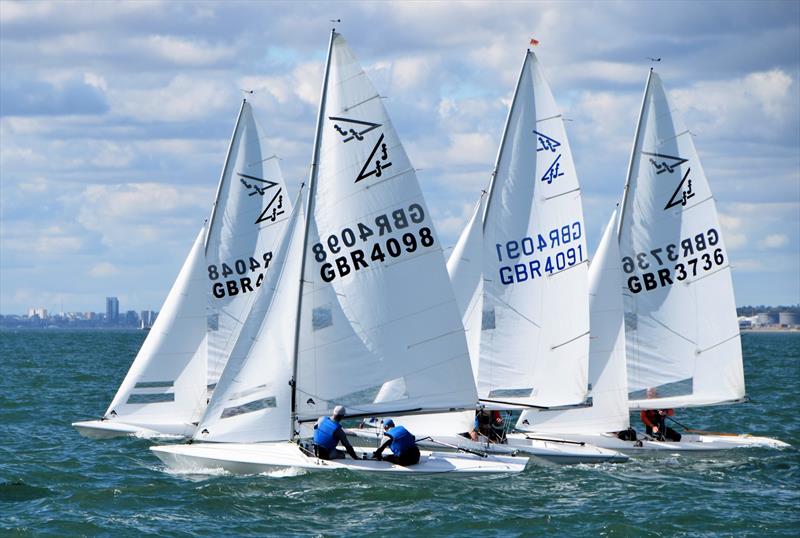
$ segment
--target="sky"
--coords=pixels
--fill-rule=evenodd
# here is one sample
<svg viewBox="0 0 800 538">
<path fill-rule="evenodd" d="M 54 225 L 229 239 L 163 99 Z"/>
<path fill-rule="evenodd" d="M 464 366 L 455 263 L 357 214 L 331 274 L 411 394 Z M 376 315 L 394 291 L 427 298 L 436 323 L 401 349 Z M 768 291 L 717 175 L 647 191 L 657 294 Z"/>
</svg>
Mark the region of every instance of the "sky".
<svg viewBox="0 0 800 538">
<path fill-rule="evenodd" d="M 159 309 L 204 219 L 208 216 L 244 88 L 268 143 L 279 157 L 290 193 L 307 177 L 331 18 L 375 83 L 415 168 L 443 244 L 452 248 L 491 172 L 517 76 L 531 36 L 541 41 L 535 50 L 564 116 L 583 196 L 588 245 L 592 252 L 622 191 L 650 56 L 663 58 L 656 67 L 692 134 L 716 200 L 732 267 L 737 304 L 800 304 L 800 1 L 721 2 L 335 2 L 21 2 L 0 0 L 0 314 L 24 313 L 32 306 L 52 311 L 105 311 L 105 296 L 119 296 L 121 310 Z"/>
</svg>

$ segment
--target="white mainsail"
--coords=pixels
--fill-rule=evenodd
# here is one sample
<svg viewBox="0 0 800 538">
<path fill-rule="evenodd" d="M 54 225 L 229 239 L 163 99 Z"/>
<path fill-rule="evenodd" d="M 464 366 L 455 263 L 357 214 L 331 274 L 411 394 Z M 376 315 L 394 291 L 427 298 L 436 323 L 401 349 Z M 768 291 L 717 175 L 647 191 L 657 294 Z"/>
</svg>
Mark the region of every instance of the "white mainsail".
<svg viewBox="0 0 800 538">
<path fill-rule="evenodd" d="M 614 211 L 603 235 L 589 269 L 589 292 L 591 329 L 589 371 L 591 406 L 580 408 L 559 410 L 523 411 L 515 427 L 520 430 L 544 433 L 601 433 L 621 431 L 629 428 L 629 412 L 627 398 L 627 382 L 622 295 L 622 283 L 619 250 L 616 234 L 617 226 L 617 211 Z"/>
<path fill-rule="evenodd" d="M 285 222 L 291 212 L 291 202 L 287 194 L 277 157 L 269 149 L 256 123 L 250 104 L 244 99 L 231 141 L 227 159 L 222 171 L 216 199 L 211 217 L 205 251 L 207 265 L 208 329 L 208 387 L 213 389 L 235 345 L 244 320 L 254 300 L 255 293 L 275 259 L 274 251 L 285 227 Z"/>
<path fill-rule="evenodd" d="M 300 326 L 297 372 L 297 414 L 301 420 L 328 414 L 335 404 L 347 405 L 349 414 L 382 414 L 473 407 L 477 398 L 458 308 L 445 269 L 442 249 L 413 169 L 376 90 L 339 34 L 333 35 L 327 91 L 320 113 L 320 154 L 317 181 L 310 184 L 310 213 Z M 373 402 L 382 385 L 390 380 L 402 387 L 396 400 Z"/>
<path fill-rule="evenodd" d="M 199 403 L 204 402 L 206 387 L 206 307 L 205 288 L 207 278 L 203 247 L 206 230 L 205 225 L 201 230 L 146 339 L 104 416 L 104 420 L 122 423 L 161 433 L 188 436 L 195 428 L 191 423 L 197 420 L 202 410 Z"/>
<path fill-rule="evenodd" d="M 624 295 L 629 399 L 631 408 L 691 407 L 740 400 L 745 394 L 741 347 L 728 256 L 722 236 L 714 200 L 694 146 L 691 134 L 673 108 L 658 75 L 650 71 L 630 163 L 622 206 L 618 233 L 625 290 Z"/>
<path fill-rule="evenodd" d="M 484 403 L 495 406 L 562 406 L 582 403 L 587 395 L 589 316 L 587 289 L 587 260 L 580 190 L 561 115 L 534 54 L 527 51 L 509 113 L 482 219 L 482 237 L 476 242 L 476 218 L 470 221 L 451 257 L 448 268 L 454 283 L 469 339 L 479 396 Z"/>
</svg>

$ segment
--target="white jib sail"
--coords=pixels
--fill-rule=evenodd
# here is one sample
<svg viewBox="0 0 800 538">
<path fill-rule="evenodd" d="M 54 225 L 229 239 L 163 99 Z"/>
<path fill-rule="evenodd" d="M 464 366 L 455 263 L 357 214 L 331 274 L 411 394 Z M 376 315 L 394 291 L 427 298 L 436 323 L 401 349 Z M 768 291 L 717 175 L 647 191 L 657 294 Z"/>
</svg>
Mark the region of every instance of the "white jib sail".
<svg viewBox="0 0 800 538">
<path fill-rule="evenodd" d="M 206 299 L 205 295 L 206 267 L 202 247 L 207 230 L 203 227 L 197 237 L 192 248 L 153 325 L 104 417 L 108 419 L 142 427 L 168 434 L 188 435 L 195 429 L 191 423 L 198 419 L 202 410 L 200 404 L 205 402 L 206 356 Z"/>
<path fill-rule="evenodd" d="M 349 414 L 396 414 L 400 411 L 430 411 L 474 407 L 477 397 L 470 367 L 464 331 L 445 267 L 441 245 L 412 167 L 377 92 L 339 34 L 333 34 L 327 98 L 321 111 L 320 156 L 316 189 L 310 192 L 313 214 L 310 222 L 303 290 L 297 374 L 297 413 L 301 420 L 326 415 L 338 403 L 346 406 Z M 373 402 L 383 383 L 394 380 L 400 387 L 397 400 Z"/>
<path fill-rule="evenodd" d="M 714 200 L 693 143 L 692 136 L 674 110 L 657 74 L 651 71 L 645 93 L 642 110 L 633 148 L 620 219 L 619 240 L 625 289 L 625 306 L 629 399 L 632 408 L 681 407 L 707 405 L 741 399 L 745 392 L 740 340 L 727 250 L 724 245 Z"/>
<path fill-rule="evenodd" d="M 545 433 L 600 433 L 620 431 L 629 428 L 629 412 L 627 398 L 627 379 L 625 353 L 625 340 L 622 295 L 622 283 L 619 250 L 616 234 L 617 226 L 617 211 L 614 211 L 603 235 L 589 269 L 589 291 L 591 332 L 590 343 L 589 376 L 591 387 L 590 395 L 592 403 L 591 407 L 548 411 L 524 411 L 517 422 L 517 429 Z"/>
<path fill-rule="evenodd" d="M 459 238 L 447 262 L 448 273 L 455 295 L 466 334 L 474 379 L 478 376 L 479 355 L 480 351 L 483 296 L 483 214 L 485 210 L 486 195 L 482 195 L 471 218 Z"/>
<path fill-rule="evenodd" d="M 253 442 L 285 440 L 289 438 L 289 419 L 291 411 L 291 389 L 289 384 L 292 374 L 294 355 L 294 336 L 299 288 L 304 224 L 302 204 L 296 204 L 272 263 L 262 284 L 254 294 L 255 301 L 249 311 L 232 352 L 203 418 L 194 435 L 194 439 L 213 442 Z"/>
<path fill-rule="evenodd" d="M 227 158 L 221 176 L 206 243 L 208 315 L 208 387 L 213 389 L 236 342 L 244 320 L 253 302 L 255 293 L 275 260 L 274 252 L 291 210 L 291 202 L 287 194 L 277 157 L 271 152 L 257 125 L 249 102 L 243 101 L 239 117 L 233 133 Z"/>
<path fill-rule="evenodd" d="M 588 387 L 589 310 L 587 288 L 587 259 L 580 189 L 561 115 L 534 54 L 528 50 L 511 106 L 483 219 L 483 298 L 477 383 L 479 396 L 484 402 L 494 405 L 514 404 L 544 406 L 574 405 L 585 401 Z"/>
</svg>

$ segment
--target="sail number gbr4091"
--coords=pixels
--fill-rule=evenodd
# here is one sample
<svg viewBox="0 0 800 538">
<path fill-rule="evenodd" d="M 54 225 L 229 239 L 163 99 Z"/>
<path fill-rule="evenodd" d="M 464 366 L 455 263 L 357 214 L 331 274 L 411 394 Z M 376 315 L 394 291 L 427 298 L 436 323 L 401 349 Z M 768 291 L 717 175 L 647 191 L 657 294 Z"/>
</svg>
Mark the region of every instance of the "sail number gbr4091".
<svg viewBox="0 0 800 538">
<path fill-rule="evenodd" d="M 549 233 L 528 235 L 520 240 L 512 240 L 495 245 L 498 260 L 501 264 L 499 268 L 499 275 L 501 283 L 505 285 L 533 280 L 540 278 L 545 274 L 551 274 L 562 271 L 584 261 L 584 248 L 580 241 L 582 234 L 581 222 L 576 222 L 551 229 Z M 506 265 L 501 265 L 517 259 L 522 259 L 517 263 Z"/>
<path fill-rule="evenodd" d="M 311 251 L 314 259 L 319 265 L 319 274 L 324 282 L 329 283 L 338 278 L 343 278 L 375 263 L 386 263 L 394 259 L 434 245 L 434 237 L 431 227 L 421 226 L 425 221 L 426 215 L 421 204 L 413 203 L 405 207 L 382 214 L 367 222 L 358 222 L 353 226 L 342 229 L 339 233 L 331 234 L 324 240 L 313 245 Z"/>
</svg>

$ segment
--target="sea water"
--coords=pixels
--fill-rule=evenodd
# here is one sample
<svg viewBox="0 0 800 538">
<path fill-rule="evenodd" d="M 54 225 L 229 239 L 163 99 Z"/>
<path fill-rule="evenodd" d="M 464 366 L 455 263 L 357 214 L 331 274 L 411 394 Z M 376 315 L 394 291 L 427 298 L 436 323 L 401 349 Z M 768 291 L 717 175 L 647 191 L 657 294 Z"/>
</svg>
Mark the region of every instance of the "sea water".
<svg viewBox="0 0 800 538">
<path fill-rule="evenodd" d="M 138 331 L 67 331 L 55 330 L 0 331 L 0 535 L 18 536 L 144 535 L 195 536 L 354 535 L 363 536 L 533 536 L 543 534 L 569 536 L 627 536 L 800 535 L 800 453 L 795 449 L 779 451 L 752 449 L 697 455 L 661 454 L 624 463 L 564 466 L 532 465 L 521 475 L 500 478 L 386 477 L 339 472 L 312 474 L 291 471 L 267 475 L 235 476 L 213 471 L 203 475 L 170 473 L 147 449 L 153 442 L 132 437 L 108 440 L 85 440 L 70 425 L 72 421 L 97 418 L 105 411 L 146 334 Z M 742 338 L 749 404 L 678 411 L 677 420 L 701 430 L 745 432 L 776 437 L 800 448 L 800 407 L 797 400 L 800 377 L 800 334 L 744 334 Z"/>
</svg>

